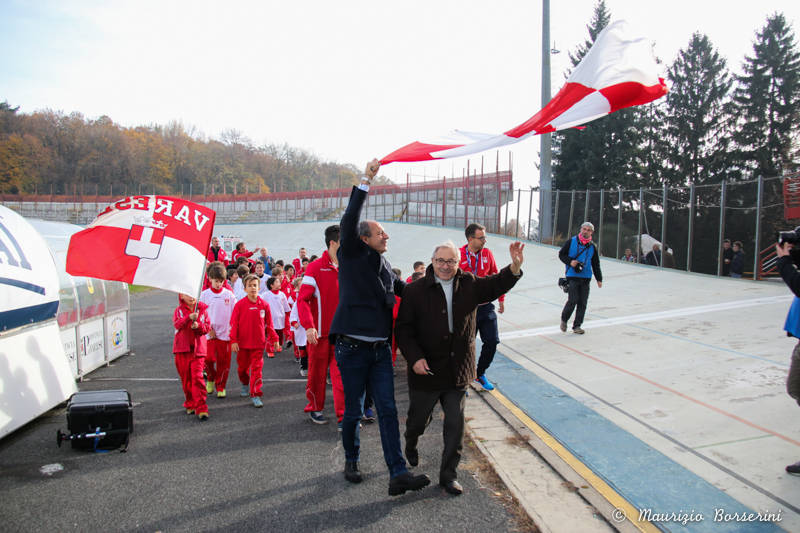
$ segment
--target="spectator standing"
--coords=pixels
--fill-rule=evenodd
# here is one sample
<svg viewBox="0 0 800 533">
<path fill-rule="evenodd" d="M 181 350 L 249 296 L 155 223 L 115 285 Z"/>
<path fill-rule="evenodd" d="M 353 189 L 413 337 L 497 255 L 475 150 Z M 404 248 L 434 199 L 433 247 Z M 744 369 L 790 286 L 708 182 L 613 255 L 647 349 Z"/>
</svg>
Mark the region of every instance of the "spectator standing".
<svg viewBox="0 0 800 533">
<path fill-rule="evenodd" d="M 462 271 L 470 272 L 477 277 L 484 277 L 497 274 L 498 270 L 493 254 L 486 246 L 486 235 L 484 225 L 473 223 L 465 227 L 465 235 L 468 243 L 460 248 L 460 267 Z M 485 375 L 493 360 L 499 340 L 499 334 L 494 303 L 488 302 L 478 305 L 476 319 L 477 331 L 480 335 L 482 343 L 480 357 L 477 364 L 477 373 L 476 384 L 488 392 L 495 388 Z M 497 312 L 501 314 L 504 312 L 505 295 L 499 295 Z"/>
<path fill-rule="evenodd" d="M 226 266 L 228 265 L 227 255 L 224 249 L 221 248 L 218 237 L 212 237 L 211 241 L 211 245 L 207 254 L 207 259 L 209 262 L 220 261 Z"/>
<path fill-rule="evenodd" d="M 741 241 L 735 241 L 732 248 L 733 256 L 730 267 L 730 276 L 733 278 L 742 278 L 744 270 L 744 253 Z"/>
<path fill-rule="evenodd" d="M 600 267 L 599 254 L 592 240 L 594 229 L 593 223 L 587 222 L 582 223 L 579 234 L 567 240 L 559 251 L 559 258 L 566 266 L 565 276 L 568 283 L 568 299 L 562 311 L 560 326 L 561 332 L 566 332 L 568 322 L 577 305 L 577 310 L 573 325 L 573 332 L 580 335 L 585 333 L 581 326 L 583 322 L 588 301 L 591 279 L 594 274 L 598 288 L 602 288 L 602 273 Z"/>
<path fill-rule="evenodd" d="M 730 239 L 724 239 L 723 243 L 722 258 L 722 276 L 730 276 L 731 262 L 732 262 L 734 253 L 731 247 L 731 243 Z"/>
</svg>

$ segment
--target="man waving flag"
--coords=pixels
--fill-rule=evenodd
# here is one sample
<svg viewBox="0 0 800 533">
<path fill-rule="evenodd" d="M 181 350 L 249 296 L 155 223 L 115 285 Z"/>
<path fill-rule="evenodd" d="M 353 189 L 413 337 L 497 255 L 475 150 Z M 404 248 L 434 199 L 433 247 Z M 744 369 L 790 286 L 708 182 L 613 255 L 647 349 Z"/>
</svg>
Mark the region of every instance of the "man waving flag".
<svg viewBox="0 0 800 533">
<path fill-rule="evenodd" d="M 433 143 L 413 142 L 393 152 L 382 159 L 381 163 L 421 161 L 459 157 L 518 142 L 531 136 L 574 127 L 596 119 L 623 108 L 649 103 L 665 95 L 667 90 L 664 80 L 657 75 L 658 68 L 653 56 L 649 42 L 644 38 L 632 38 L 626 21 L 617 21 L 607 26 L 599 35 L 593 46 L 571 74 L 564 86 L 544 108 L 528 120 L 502 134 L 490 134 L 456 131 L 442 141 Z"/>
<path fill-rule="evenodd" d="M 85 229 L 72 236 L 67 253 L 66 270 L 69 274 L 150 286 L 191 295 L 199 294 L 202 284 L 204 267 L 215 220 L 215 212 L 207 207 L 176 198 L 155 195 L 126 197 L 109 206 Z"/>
</svg>

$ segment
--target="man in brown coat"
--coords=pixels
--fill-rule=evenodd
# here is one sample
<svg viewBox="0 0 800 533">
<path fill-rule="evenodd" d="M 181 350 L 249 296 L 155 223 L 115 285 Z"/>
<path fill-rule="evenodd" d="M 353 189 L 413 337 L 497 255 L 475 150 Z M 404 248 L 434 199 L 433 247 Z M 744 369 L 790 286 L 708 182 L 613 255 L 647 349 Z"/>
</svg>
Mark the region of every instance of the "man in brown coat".
<svg viewBox="0 0 800 533">
<path fill-rule="evenodd" d="M 510 245 L 512 263 L 495 275 L 479 278 L 458 268 L 459 251 L 451 241 L 436 247 L 429 267 L 423 279 L 406 286 L 396 322 L 395 331 L 398 345 L 408 362 L 409 406 L 405 436 L 406 440 L 405 452 L 409 465 L 416 466 L 418 462 L 417 442 L 430 421 L 435 403 L 440 402 L 444 413 L 444 447 L 438 483 L 450 494 L 459 495 L 464 491 L 456 479 L 456 469 L 461 457 L 464 426 L 465 391 L 471 381 L 475 379 L 476 310 L 478 305 L 494 300 L 511 289 L 522 275 L 523 244 L 516 242 Z"/>
</svg>

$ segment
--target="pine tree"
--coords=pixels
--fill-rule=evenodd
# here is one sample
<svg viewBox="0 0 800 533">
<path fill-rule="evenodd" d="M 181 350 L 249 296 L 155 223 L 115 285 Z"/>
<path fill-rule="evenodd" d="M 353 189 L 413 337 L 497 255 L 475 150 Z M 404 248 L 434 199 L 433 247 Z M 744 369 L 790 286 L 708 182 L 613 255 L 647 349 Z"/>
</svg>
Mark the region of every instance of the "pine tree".
<svg viewBox="0 0 800 533">
<path fill-rule="evenodd" d="M 753 45 L 754 55 L 746 57 L 743 65 L 744 75 L 737 76 L 738 86 L 734 93 L 735 107 L 739 121 L 734 136 L 739 148 L 742 164 L 754 174 L 768 177 L 778 175 L 795 167 L 796 152 L 793 148 L 793 132 L 800 117 L 800 55 L 797 50 L 793 33 L 782 14 L 775 14 L 767 19 L 765 26 L 757 34 Z"/>
<path fill-rule="evenodd" d="M 637 155 L 641 141 L 637 127 L 642 111 L 637 108 L 627 108 L 587 124 L 583 130 L 571 129 L 555 133 L 553 137 L 553 165 L 554 187 L 562 190 L 577 189 L 595 189 L 623 186 L 637 186 L 641 169 Z M 573 53 L 569 54 L 574 67 L 580 62 L 594 43 L 600 33 L 608 24 L 611 17 L 604 0 L 599 0 L 595 7 L 592 19 L 587 28 L 590 37 Z"/>
<path fill-rule="evenodd" d="M 669 148 L 663 151 L 665 162 L 663 177 L 668 185 L 679 186 L 692 182 L 699 184 L 712 182 L 716 183 L 727 177 L 726 172 L 731 168 L 727 130 L 729 122 L 726 101 L 732 82 L 724 60 L 714 48 L 706 35 L 694 33 L 685 49 L 680 50 L 676 59 L 668 70 L 668 75 L 670 90 L 667 96 L 663 119 L 665 131 L 664 141 Z"/>
</svg>

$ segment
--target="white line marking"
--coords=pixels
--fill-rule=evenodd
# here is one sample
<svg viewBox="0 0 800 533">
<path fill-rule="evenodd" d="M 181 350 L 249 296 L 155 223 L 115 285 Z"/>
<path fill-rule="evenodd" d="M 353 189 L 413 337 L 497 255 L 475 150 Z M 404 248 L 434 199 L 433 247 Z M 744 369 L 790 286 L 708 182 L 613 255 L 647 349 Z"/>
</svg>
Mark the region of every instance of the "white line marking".
<svg viewBox="0 0 800 533">
<path fill-rule="evenodd" d="M 726 310 L 790 302 L 794 296 L 788 295 L 776 296 L 734 301 L 693 307 L 680 308 L 671 310 L 640 314 L 588 321 L 585 325 L 593 329 L 597 328 L 654 321 L 672 318 L 711 313 Z M 501 342 L 516 339 L 557 333 L 561 331 L 558 326 L 547 326 L 543 327 L 501 333 L 500 338 Z"/>
</svg>

